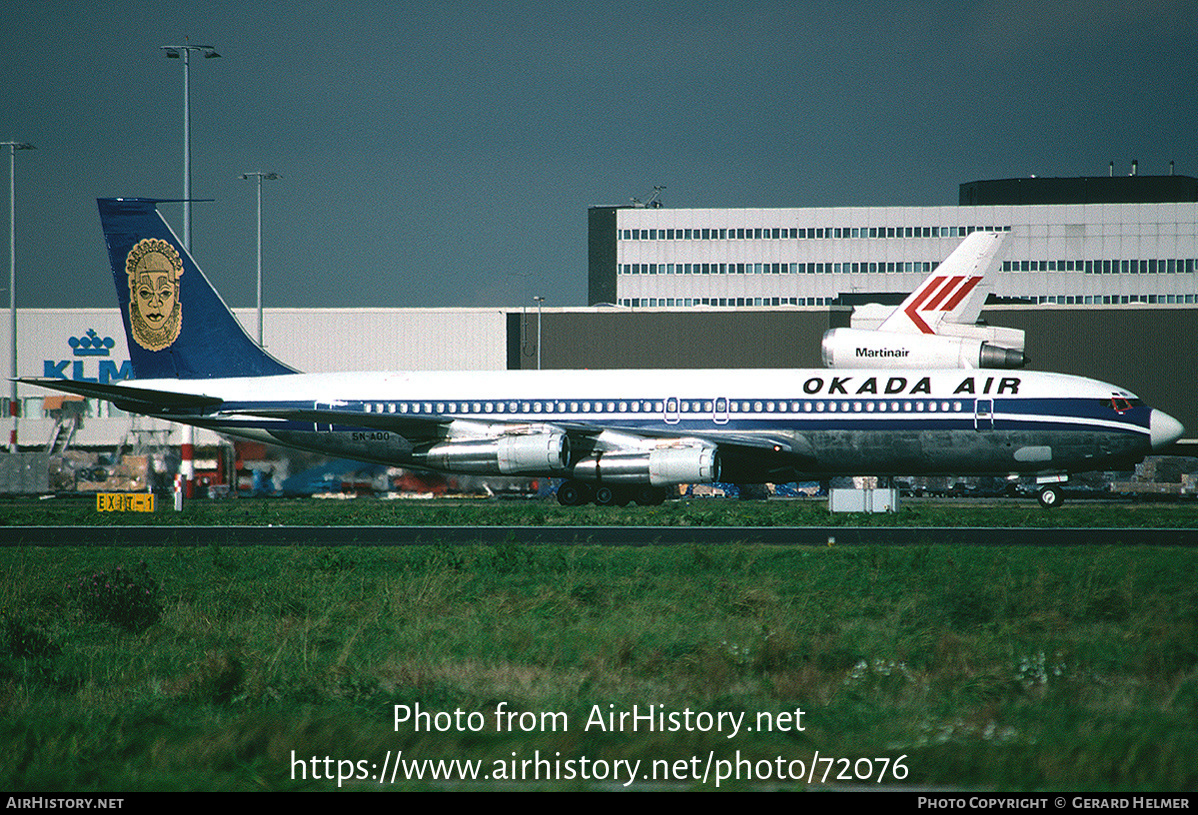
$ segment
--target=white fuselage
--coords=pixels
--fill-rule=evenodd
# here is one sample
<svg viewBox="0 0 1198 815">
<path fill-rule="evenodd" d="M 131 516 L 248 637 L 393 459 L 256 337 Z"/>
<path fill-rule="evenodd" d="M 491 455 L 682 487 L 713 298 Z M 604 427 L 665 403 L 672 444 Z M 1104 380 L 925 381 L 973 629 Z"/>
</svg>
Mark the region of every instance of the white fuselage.
<svg viewBox="0 0 1198 815">
<path fill-rule="evenodd" d="M 707 370 L 530 371 L 297 374 L 251 378 L 133 381 L 131 387 L 212 396 L 224 401 L 218 410 L 171 417 L 233 434 L 365 459 L 453 470 L 454 457 L 426 458 L 430 445 L 562 432 L 573 440 L 561 464 L 539 468 L 529 465 L 515 472 L 602 477 L 600 470 L 574 469 L 578 461 L 604 455 L 609 459 L 663 447 L 720 447 L 726 479 L 749 477 L 755 468 L 772 478 L 785 475 L 1063 472 L 1105 468 L 1142 457 L 1173 430 L 1162 425 L 1164 414 L 1142 405 L 1134 395 L 1106 383 L 1068 375 L 1020 371 L 935 370 L 716 369 Z"/>
</svg>

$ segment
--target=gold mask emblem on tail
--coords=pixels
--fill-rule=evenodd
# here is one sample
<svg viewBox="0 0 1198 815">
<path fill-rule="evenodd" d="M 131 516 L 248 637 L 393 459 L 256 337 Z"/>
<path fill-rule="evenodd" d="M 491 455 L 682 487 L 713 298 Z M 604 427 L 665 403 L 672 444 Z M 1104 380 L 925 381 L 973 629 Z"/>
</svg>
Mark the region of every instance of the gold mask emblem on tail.
<svg viewBox="0 0 1198 815">
<path fill-rule="evenodd" d="M 151 351 L 159 351 L 168 347 L 178 338 L 181 326 L 180 279 L 183 272 L 183 265 L 179 254 L 169 242 L 159 239 L 143 239 L 136 243 L 127 256 L 126 269 L 130 293 L 129 313 L 133 337 L 140 346 Z"/>
</svg>

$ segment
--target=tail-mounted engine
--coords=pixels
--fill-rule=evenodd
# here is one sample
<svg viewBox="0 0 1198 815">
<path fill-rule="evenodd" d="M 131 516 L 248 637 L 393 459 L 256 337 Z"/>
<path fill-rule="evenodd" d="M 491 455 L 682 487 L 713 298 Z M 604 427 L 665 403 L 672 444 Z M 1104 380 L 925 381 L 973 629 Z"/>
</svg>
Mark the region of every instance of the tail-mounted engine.
<svg viewBox="0 0 1198 815">
<path fill-rule="evenodd" d="M 1009 347 L 997 344 L 993 341 L 972 336 L 953 336 L 874 331 L 850 328 L 836 328 L 825 333 L 822 343 L 824 365 L 829 368 L 1017 368 L 1026 365 L 1026 357 L 1022 350 L 1022 333 L 1018 336 L 1019 347 Z"/>
</svg>

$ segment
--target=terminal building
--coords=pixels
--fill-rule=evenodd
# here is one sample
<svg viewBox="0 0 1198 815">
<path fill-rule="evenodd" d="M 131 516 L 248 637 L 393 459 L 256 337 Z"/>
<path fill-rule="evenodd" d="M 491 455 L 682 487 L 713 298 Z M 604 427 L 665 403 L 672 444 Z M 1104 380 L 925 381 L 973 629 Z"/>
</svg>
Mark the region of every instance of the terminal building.
<svg viewBox="0 0 1198 815">
<path fill-rule="evenodd" d="M 1184 423 L 1189 441 L 1198 435 L 1198 180 L 1173 175 L 980 181 L 960 185 L 958 206 L 771 209 L 680 209 L 598 206 L 588 210 L 589 306 L 577 307 L 479 309 L 264 309 L 264 339 L 270 353 L 299 370 L 466 370 L 604 368 L 821 367 L 820 340 L 827 329 L 848 324 L 853 305 L 869 302 L 899 303 L 973 230 L 1008 232 L 983 321 L 1026 331 L 1029 368 L 1088 376 L 1127 388 Z M 176 448 L 182 441 L 181 425 L 124 414 L 107 403 L 68 397 L 21 385 L 14 420 L 5 393 L 2 430 L 5 440 L 15 432 L 20 450 L 57 454 L 71 448 L 99 451 Z M 113 309 L 19 309 L 18 322 L 18 375 L 114 381 L 131 375 L 120 315 Z M 207 431 L 197 431 L 196 445 L 217 448 L 228 443 Z M 243 326 L 253 326 L 254 309 L 234 309 Z M 8 336 L 3 336 L 0 353 L 8 354 Z"/>
<path fill-rule="evenodd" d="M 1128 176 L 1068 179 L 1038 178 L 977 181 L 960 185 L 958 206 L 764 209 L 692 209 L 593 207 L 589 214 L 589 301 L 634 308 L 667 308 L 831 305 L 844 295 L 912 291 L 971 231 L 996 230 L 1009 233 L 1001 274 L 994 277 L 994 296 L 1036 304 L 1077 305 L 1194 305 L 1198 290 L 1195 275 L 1198 253 L 1198 179 L 1179 176 Z"/>
</svg>

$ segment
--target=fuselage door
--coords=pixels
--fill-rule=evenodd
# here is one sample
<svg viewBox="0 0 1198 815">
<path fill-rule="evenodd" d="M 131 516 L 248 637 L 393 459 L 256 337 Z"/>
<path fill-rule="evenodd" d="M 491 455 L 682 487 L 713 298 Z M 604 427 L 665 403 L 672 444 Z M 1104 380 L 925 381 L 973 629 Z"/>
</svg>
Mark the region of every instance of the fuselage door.
<svg viewBox="0 0 1198 815">
<path fill-rule="evenodd" d="M 993 400 L 987 399 L 978 399 L 975 403 L 975 429 L 979 431 L 984 431 L 993 430 Z"/>
<path fill-rule="evenodd" d="M 668 424 L 675 424 L 679 422 L 679 399 L 676 397 L 670 397 L 665 400 L 664 421 Z"/>
<path fill-rule="evenodd" d="M 715 400 L 714 406 L 713 419 L 714 424 L 726 424 L 729 419 L 729 408 L 728 399 L 724 397 L 720 397 Z"/>
</svg>

